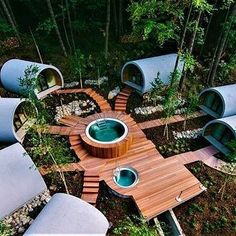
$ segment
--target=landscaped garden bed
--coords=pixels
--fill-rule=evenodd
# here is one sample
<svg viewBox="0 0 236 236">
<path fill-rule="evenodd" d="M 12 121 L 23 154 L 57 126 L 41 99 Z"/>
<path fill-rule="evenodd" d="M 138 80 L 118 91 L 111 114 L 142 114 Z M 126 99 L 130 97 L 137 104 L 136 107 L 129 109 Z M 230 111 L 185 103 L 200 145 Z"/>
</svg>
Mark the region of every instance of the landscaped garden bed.
<svg viewBox="0 0 236 236">
<path fill-rule="evenodd" d="M 182 228 L 186 235 L 235 235 L 236 231 L 236 197 L 235 186 L 236 178 L 232 176 L 224 174 L 209 167 L 199 162 L 191 164 L 188 164 L 187 167 L 201 182 L 206 188 L 207 186 L 207 191 L 183 204 L 175 208 L 174 211 L 179 221 Z"/>
<path fill-rule="evenodd" d="M 193 151 L 206 146 L 210 144 L 208 142 L 204 140 L 204 138 L 200 136 L 196 138 L 195 137 L 191 138 L 182 138 L 176 139 L 172 131 L 177 132 L 182 132 L 184 129 L 184 122 L 182 121 L 180 122 L 179 122 L 168 125 L 168 129 L 169 135 L 168 139 L 164 135 L 164 131 L 165 127 L 164 125 L 156 127 L 143 130 L 149 140 L 150 139 L 156 146 L 156 147 L 164 157 L 167 157 L 175 155 L 181 153 L 189 151 Z M 188 120 L 186 123 L 186 131 L 196 130 L 194 129 L 202 128 L 211 118 L 207 116 L 202 116 L 204 117 L 200 117 Z"/>
</svg>

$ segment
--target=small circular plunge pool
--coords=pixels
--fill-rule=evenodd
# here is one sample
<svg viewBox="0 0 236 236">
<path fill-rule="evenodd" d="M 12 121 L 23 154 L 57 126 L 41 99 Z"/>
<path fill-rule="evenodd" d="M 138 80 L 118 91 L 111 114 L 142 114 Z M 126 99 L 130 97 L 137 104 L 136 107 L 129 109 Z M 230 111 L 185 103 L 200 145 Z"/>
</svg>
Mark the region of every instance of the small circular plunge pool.
<svg viewBox="0 0 236 236">
<path fill-rule="evenodd" d="M 126 188 L 134 187 L 138 182 L 139 179 L 137 171 L 134 168 L 130 167 L 119 167 L 115 169 L 113 173 L 113 179 L 114 181 L 119 187 Z"/>
<path fill-rule="evenodd" d="M 120 141 L 125 138 L 128 132 L 128 129 L 126 125 L 121 121 L 116 119 L 110 118 L 106 118 L 104 119 L 98 119 L 92 122 L 87 126 L 86 130 L 86 134 L 89 139 L 93 141 L 98 143 L 109 144 L 116 143 Z"/>
</svg>

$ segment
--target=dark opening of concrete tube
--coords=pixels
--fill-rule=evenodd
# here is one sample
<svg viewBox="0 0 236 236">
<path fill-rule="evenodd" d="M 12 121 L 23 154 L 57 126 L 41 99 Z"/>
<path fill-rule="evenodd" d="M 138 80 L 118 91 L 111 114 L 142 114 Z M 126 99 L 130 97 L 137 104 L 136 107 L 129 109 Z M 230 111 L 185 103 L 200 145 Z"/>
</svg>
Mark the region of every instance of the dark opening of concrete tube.
<svg viewBox="0 0 236 236">
<path fill-rule="evenodd" d="M 37 87 L 35 88 L 35 92 L 36 96 L 40 99 L 46 97 L 46 95 L 64 86 L 64 82 L 63 77 L 61 73 L 55 66 L 33 62 L 16 59 L 11 59 L 4 63 L 1 69 L 1 82 L 4 88 L 9 91 L 18 94 L 24 95 L 28 88 L 23 82 L 26 77 L 26 70 L 28 74 L 28 79 L 37 79 Z"/>
<path fill-rule="evenodd" d="M 211 115 L 216 118 L 218 118 L 222 117 L 224 103 L 222 100 L 222 99 L 219 94 L 214 91 L 207 91 L 203 93 L 202 94 L 200 97 L 200 108 L 210 115 Z"/>
<path fill-rule="evenodd" d="M 130 64 L 126 66 L 123 71 L 123 80 L 127 82 L 131 82 L 135 85 L 137 90 L 141 91 L 144 84 L 142 72 L 140 70 L 137 66 L 133 64 Z"/>
<path fill-rule="evenodd" d="M 38 92 L 41 92 L 53 87 L 54 86 L 62 86 L 62 82 L 60 76 L 58 72 L 49 68 L 41 71 L 38 77 L 39 77 L 39 83 L 37 89 Z"/>
<path fill-rule="evenodd" d="M 173 53 L 174 54 L 170 54 L 159 56 L 147 58 L 135 60 L 127 62 L 123 67 L 121 73 L 121 78 L 122 82 L 130 87 L 134 88 L 138 93 L 143 94 L 150 91 L 152 88 L 152 81 L 153 83 L 157 77 L 164 85 L 168 85 L 170 83 L 171 75 L 174 70 L 177 57 L 177 54 Z M 177 68 L 180 73 L 182 72 L 184 63 L 181 59 L 179 61 Z"/>
<path fill-rule="evenodd" d="M 231 84 L 233 85 L 228 85 L 224 86 L 216 87 L 209 88 L 202 91 L 199 96 L 200 102 L 200 108 L 205 112 L 215 118 L 221 118 L 236 115 L 236 88 L 236 84 Z"/>
<path fill-rule="evenodd" d="M 217 119 L 210 122 L 204 127 L 203 132 L 203 137 L 207 140 L 220 151 L 226 155 L 230 153 L 230 149 L 228 147 L 228 143 L 233 140 L 236 139 L 236 116 L 233 116 L 224 118 L 220 119 Z"/>
<path fill-rule="evenodd" d="M 33 119 L 37 117 L 36 116 L 37 113 L 35 108 L 30 102 L 26 101 L 22 101 L 24 102 L 20 103 L 16 110 L 14 114 L 14 118 L 13 122 L 15 129 L 16 132 L 20 130 L 29 120 L 29 119 Z"/>
<path fill-rule="evenodd" d="M 37 115 L 37 111 L 35 107 L 29 102 L 19 98 L 0 98 L 0 142 L 12 143 L 17 142 L 22 142 L 29 127 L 33 124 L 35 116 Z"/>
</svg>

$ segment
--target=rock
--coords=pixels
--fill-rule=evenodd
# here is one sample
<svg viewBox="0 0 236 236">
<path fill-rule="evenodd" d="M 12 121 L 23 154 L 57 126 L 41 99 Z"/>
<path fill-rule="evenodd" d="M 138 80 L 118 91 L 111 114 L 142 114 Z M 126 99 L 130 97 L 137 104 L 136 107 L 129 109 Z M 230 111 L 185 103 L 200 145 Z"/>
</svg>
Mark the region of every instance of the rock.
<svg viewBox="0 0 236 236">
<path fill-rule="evenodd" d="M 109 100 L 113 99 L 115 97 L 120 93 L 120 89 L 118 85 L 117 88 L 116 86 L 114 90 L 113 88 L 113 90 L 109 92 L 108 97 Z"/>
<path fill-rule="evenodd" d="M 24 227 L 20 227 L 18 230 L 18 233 L 24 233 L 25 229 Z"/>
</svg>

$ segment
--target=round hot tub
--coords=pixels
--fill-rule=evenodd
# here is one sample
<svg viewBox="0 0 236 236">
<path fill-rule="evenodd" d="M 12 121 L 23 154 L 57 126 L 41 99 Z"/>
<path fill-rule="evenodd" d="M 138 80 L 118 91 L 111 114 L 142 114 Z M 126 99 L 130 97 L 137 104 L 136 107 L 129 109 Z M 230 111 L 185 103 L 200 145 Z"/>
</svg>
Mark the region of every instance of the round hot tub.
<svg viewBox="0 0 236 236">
<path fill-rule="evenodd" d="M 128 130 L 127 126 L 121 121 L 116 119 L 110 118 L 107 118 L 103 119 L 98 119 L 92 122 L 87 126 L 86 130 L 86 134 L 89 139 L 95 142 L 105 144 L 109 144 L 116 143 L 122 140 L 127 136 Z"/>
<path fill-rule="evenodd" d="M 138 179 L 139 180 L 137 171 L 134 168 L 130 167 L 119 167 L 114 170 L 114 174 L 113 179 L 116 184 L 120 187 L 123 188 L 128 188 L 133 187 L 138 183 Z"/>
</svg>

